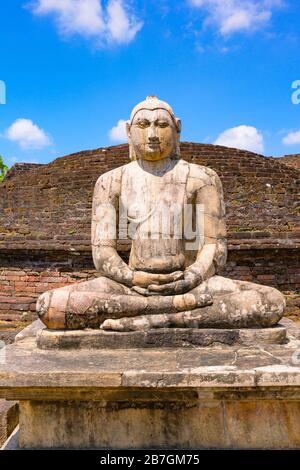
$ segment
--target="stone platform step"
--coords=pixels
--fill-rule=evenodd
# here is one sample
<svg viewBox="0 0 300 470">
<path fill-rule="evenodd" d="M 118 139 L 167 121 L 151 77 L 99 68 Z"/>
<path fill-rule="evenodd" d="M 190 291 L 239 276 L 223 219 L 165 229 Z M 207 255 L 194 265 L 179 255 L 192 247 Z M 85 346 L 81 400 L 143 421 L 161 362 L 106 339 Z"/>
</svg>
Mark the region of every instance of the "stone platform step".
<svg viewBox="0 0 300 470">
<path fill-rule="evenodd" d="M 287 341 L 287 329 L 282 325 L 278 325 L 272 328 L 258 329 L 156 329 L 147 331 L 125 332 L 122 333 L 88 329 L 83 330 L 58 331 L 43 329 L 37 335 L 37 344 L 38 348 L 46 350 L 61 349 L 123 349 L 148 348 L 175 348 L 204 347 L 213 346 L 218 344 L 231 346 L 236 345 L 275 344 L 285 344 Z"/>
</svg>

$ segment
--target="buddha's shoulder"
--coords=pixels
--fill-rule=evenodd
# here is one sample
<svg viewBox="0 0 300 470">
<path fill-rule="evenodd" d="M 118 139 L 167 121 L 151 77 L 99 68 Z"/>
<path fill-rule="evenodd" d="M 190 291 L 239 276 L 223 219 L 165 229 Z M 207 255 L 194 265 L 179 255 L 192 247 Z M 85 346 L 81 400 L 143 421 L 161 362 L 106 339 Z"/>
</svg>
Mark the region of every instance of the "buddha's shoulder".
<svg viewBox="0 0 300 470">
<path fill-rule="evenodd" d="M 108 184 L 117 183 L 121 183 L 123 173 L 127 170 L 128 167 L 132 166 L 133 162 L 129 162 L 129 163 L 116 168 L 104 173 L 99 176 L 96 185 L 103 184 L 107 185 Z"/>
<path fill-rule="evenodd" d="M 188 179 L 192 182 L 200 187 L 207 185 L 220 186 L 220 179 L 217 173 L 212 169 L 208 167 L 202 165 L 186 162 L 185 163 L 189 169 Z"/>
<path fill-rule="evenodd" d="M 122 167 L 118 167 L 102 174 L 98 178 L 95 185 L 94 190 L 94 197 L 103 197 L 101 198 L 110 197 L 116 195 L 120 193 L 121 182 L 122 178 Z"/>
</svg>

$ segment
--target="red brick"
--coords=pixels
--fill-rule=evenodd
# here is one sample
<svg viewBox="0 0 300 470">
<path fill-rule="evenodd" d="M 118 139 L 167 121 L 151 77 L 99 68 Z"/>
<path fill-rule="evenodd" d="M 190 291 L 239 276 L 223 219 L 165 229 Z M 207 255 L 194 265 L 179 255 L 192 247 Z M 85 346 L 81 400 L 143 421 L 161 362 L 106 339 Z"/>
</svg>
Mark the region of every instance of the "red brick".
<svg viewBox="0 0 300 470">
<path fill-rule="evenodd" d="M 13 292 L 15 290 L 13 286 L 9 285 L 2 285 L 2 283 L 0 287 L 1 291 L 6 292 Z"/>
<path fill-rule="evenodd" d="M 41 277 L 58 277 L 62 274 L 59 272 L 50 271 L 40 272 Z"/>
<path fill-rule="evenodd" d="M 38 278 L 37 276 L 30 276 L 32 275 L 28 276 L 28 274 L 25 278 L 25 281 L 31 282 L 35 282 L 39 279 Z"/>
<path fill-rule="evenodd" d="M 42 282 L 47 283 L 45 282 L 51 283 L 55 283 L 59 282 L 59 279 L 56 277 L 43 277 Z"/>
<path fill-rule="evenodd" d="M 22 276 L 12 275 L 8 275 L 10 276 L 6 276 L 6 280 L 11 281 L 19 281 L 21 277 Z"/>
<path fill-rule="evenodd" d="M 258 280 L 265 281 L 273 280 L 275 279 L 275 275 L 258 275 L 257 278 Z"/>
<path fill-rule="evenodd" d="M 37 284 L 35 291 L 36 289 L 36 293 L 43 293 L 47 291 L 48 289 L 49 291 L 49 287 L 47 284 L 46 286 L 42 284 L 38 285 Z"/>
<path fill-rule="evenodd" d="M 2 271 L 2 270 L 0 271 L 1 275 L 10 276 L 21 276 L 27 274 L 23 271 L 19 270 L 4 270 Z"/>
</svg>

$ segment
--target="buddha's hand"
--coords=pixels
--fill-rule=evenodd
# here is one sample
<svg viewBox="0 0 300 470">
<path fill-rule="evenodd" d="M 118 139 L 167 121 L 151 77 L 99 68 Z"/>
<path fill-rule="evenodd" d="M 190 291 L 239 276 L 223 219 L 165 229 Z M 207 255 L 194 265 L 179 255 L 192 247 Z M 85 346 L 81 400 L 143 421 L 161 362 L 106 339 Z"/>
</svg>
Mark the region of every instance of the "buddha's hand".
<svg viewBox="0 0 300 470">
<path fill-rule="evenodd" d="M 158 285 L 150 284 L 148 288 L 144 290 L 143 295 L 160 295 L 171 296 L 176 295 L 183 294 L 188 292 L 199 285 L 203 282 L 203 278 L 199 270 L 195 268 L 189 268 L 184 271 L 182 279 L 176 280 L 166 284 Z"/>
<path fill-rule="evenodd" d="M 183 279 L 184 275 L 183 271 L 177 271 L 172 273 L 166 274 L 161 274 L 151 273 L 140 271 L 135 271 L 133 277 L 132 283 L 134 287 L 141 288 L 147 288 L 151 285 L 163 285 L 172 283 L 181 279 Z"/>
</svg>

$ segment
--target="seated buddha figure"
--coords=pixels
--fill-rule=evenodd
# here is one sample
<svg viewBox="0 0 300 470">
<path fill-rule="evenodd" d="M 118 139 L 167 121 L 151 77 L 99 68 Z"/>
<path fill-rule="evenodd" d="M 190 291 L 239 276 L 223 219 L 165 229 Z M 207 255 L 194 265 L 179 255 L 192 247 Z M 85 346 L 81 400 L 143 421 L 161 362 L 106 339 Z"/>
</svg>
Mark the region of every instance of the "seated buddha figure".
<svg viewBox="0 0 300 470">
<path fill-rule="evenodd" d="M 179 144 L 181 124 L 168 104 L 154 97 L 149 97 L 134 108 L 127 126 L 131 162 L 101 175 L 97 181 L 94 192 L 92 216 L 92 255 L 98 275 L 95 279 L 48 291 L 40 296 L 37 303 L 37 312 L 43 323 L 50 329 L 75 329 L 94 328 L 122 332 L 160 328 L 264 328 L 276 325 L 283 316 L 285 305 L 284 296 L 275 288 L 222 277 L 219 273 L 225 265 L 227 256 L 225 211 L 222 186 L 219 176 L 211 169 L 197 164 L 189 163 L 181 159 Z M 131 229 L 131 248 L 128 265 L 117 253 L 117 239 L 122 238 L 117 230 L 121 226 Z"/>
</svg>

